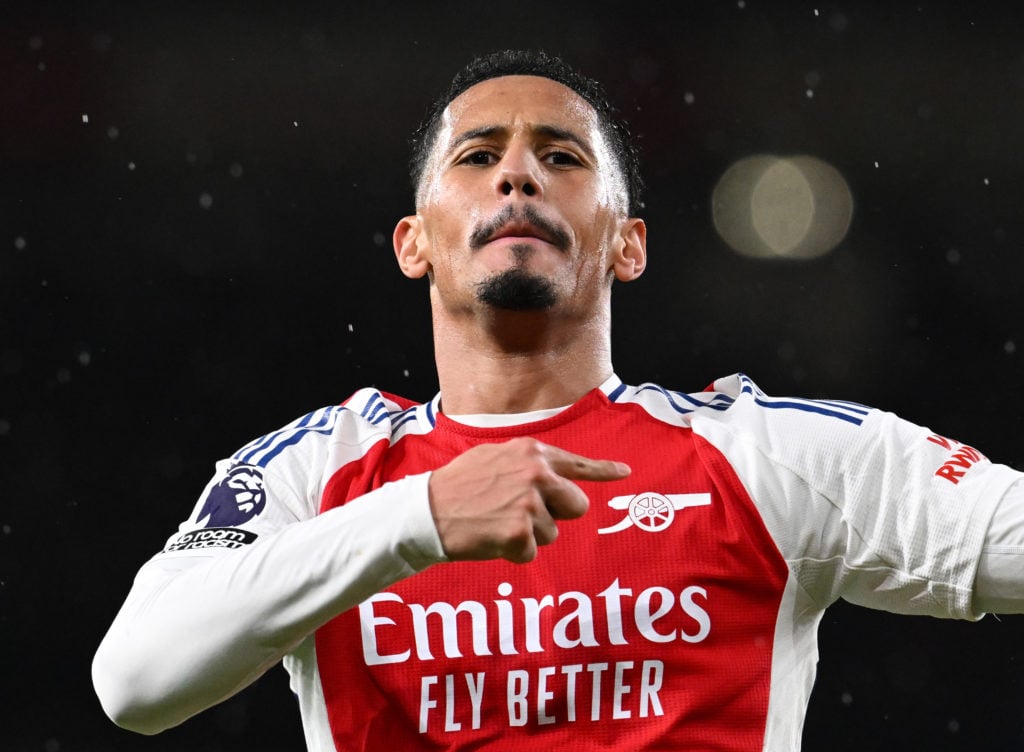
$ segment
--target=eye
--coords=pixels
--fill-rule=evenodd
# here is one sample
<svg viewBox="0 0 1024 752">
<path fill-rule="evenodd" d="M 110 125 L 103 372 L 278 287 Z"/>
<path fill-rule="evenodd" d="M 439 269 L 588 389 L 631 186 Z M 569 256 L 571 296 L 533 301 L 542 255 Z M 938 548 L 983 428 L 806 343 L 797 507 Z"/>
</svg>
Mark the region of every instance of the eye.
<svg viewBox="0 0 1024 752">
<path fill-rule="evenodd" d="M 486 150 L 475 150 L 468 153 L 459 160 L 459 164 L 465 164 L 477 166 L 485 166 L 497 163 L 497 156 L 491 152 Z"/>
<path fill-rule="evenodd" d="M 556 150 L 550 152 L 544 156 L 544 161 L 555 166 L 579 166 L 583 163 L 572 153 L 565 151 Z"/>
</svg>

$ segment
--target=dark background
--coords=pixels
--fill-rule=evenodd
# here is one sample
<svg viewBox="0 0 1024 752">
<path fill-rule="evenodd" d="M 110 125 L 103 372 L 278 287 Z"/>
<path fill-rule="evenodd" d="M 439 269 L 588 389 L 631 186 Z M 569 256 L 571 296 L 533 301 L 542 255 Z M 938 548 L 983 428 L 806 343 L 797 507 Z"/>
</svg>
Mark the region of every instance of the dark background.
<svg viewBox="0 0 1024 752">
<path fill-rule="evenodd" d="M 238 697 L 155 739 L 124 733 L 105 719 L 91 691 L 88 663 L 137 570 L 186 516 L 218 459 L 254 437 L 367 384 L 426 400 L 436 391 L 425 288 L 396 272 L 389 242 L 395 220 L 411 209 L 404 142 L 431 98 L 472 54 L 509 45 L 555 50 L 605 83 L 640 137 L 649 187 L 650 268 L 643 281 L 618 288 L 614 340 L 617 371 L 628 382 L 655 380 L 678 390 L 699 390 L 715 377 L 744 369 L 769 393 L 842 398 L 877 405 L 978 447 L 992 458 L 1024 469 L 1022 421 L 1024 179 L 1024 14 L 1009 3 L 771 3 L 758 0 L 661 3 L 417 3 L 300 3 L 270 10 L 255 3 L 0 4 L 0 750 L 297 750 L 303 747 L 296 711 L 279 668 Z M 972 624 L 893 616 L 837 604 L 823 621 L 820 674 L 806 724 L 805 750 L 1007 750 L 1024 748 L 1024 621 L 1018 616 Z M 856 201 L 851 231 L 836 251 L 812 262 L 752 261 L 734 255 L 714 233 L 708 204 L 715 181 L 737 158 L 762 153 L 817 155 L 844 173 Z"/>
</svg>

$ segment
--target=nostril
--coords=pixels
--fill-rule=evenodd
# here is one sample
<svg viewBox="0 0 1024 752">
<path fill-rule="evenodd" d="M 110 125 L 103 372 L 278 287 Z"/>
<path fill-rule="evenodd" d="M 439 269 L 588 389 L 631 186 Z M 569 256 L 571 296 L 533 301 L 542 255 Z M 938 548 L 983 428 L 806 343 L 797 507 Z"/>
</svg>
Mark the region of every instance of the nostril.
<svg viewBox="0 0 1024 752">
<path fill-rule="evenodd" d="M 502 184 L 501 189 L 502 193 L 507 196 L 511 194 L 513 190 L 512 186 L 507 180 Z"/>
<path fill-rule="evenodd" d="M 531 183 L 527 183 L 523 185 L 522 191 L 525 195 L 530 196 L 534 196 L 536 192 L 535 188 Z"/>
</svg>

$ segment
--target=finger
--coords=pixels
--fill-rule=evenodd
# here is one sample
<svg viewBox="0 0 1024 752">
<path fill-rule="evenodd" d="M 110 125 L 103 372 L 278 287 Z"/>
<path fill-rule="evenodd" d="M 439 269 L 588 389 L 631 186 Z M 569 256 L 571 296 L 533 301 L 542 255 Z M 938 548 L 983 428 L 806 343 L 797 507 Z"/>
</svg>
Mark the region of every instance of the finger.
<svg viewBox="0 0 1024 752">
<path fill-rule="evenodd" d="M 556 523 L 556 519 L 551 513 L 551 507 L 546 505 L 542 512 L 535 514 L 533 521 L 533 533 L 532 537 L 537 546 L 541 546 L 548 545 L 556 540 L 559 534 L 559 530 Z"/>
<path fill-rule="evenodd" d="M 546 480 L 537 483 L 537 489 L 541 495 L 545 508 L 552 519 L 560 520 L 575 519 L 585 514 L 589 507 L 589 500 L 586 494 L 572 481 L 560 475 L 552 473 Z"/>
<path fill-rule="evenodd" d="M 551 468 L 560 476 L 574 480 L 605 481 L 617 480 L 627 477 L 631 472 L 631 468 L 626 464 L 618 461 L 594 459 L 572 453 L 552 445 L 543 445 L 543 453 Z"/>
<path fill-rule="evenodd" d="M 558 528 L 544 501 L 543 494 L 535 488 L 529 527 L 523 529 L 519 535 L 511 535 L 506 545 L 502 557 L 514 563 L 526 563 L 532 561 L 536 558 L 539 547 L 553 542 L 558 536 Z"/>
</svg>

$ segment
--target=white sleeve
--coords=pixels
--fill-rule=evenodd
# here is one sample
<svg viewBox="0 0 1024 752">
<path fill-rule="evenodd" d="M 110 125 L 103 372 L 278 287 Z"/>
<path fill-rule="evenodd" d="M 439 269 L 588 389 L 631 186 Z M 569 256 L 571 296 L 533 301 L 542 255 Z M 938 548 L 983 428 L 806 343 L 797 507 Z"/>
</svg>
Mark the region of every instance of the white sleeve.
<svg viewBox="0 0 1024 752">
<path fill-rule="evenodd" d="M 232 695 L 257 678 L 326 621 L 388 585 L 445 558 L 429 509 L 428 473 L 389 483 L 343 506 L 321 514 L 307 513 L 318 504 L 319 477 L 304 484 L 313 491 L 296 492 L 299 462 L 279 464 L 284 472 L 262 471 L 267 504 L 258 517 L 230 527 L 218 527 L 208 505 L 199 504 L 191 522 L 169 541 L 167 549 L 142 567 L 125 602 L 99 648 L 93 662 L 93 684 L 107 714 L 120 726 L 150 735 L 170 727 Z M 221 515 L 223 519 L 243 520 L 235 511 Z M 387 509 L 387 524 L 381 524 L 381 509 Z"/>
<path fill-rule="evenodd" d="M 979 612 L 1000 613 L 1024 613 L 1024 482 L 1016 482 L 1000 501 L 989 527 L 978 568 L 975 584 L 975 607 Z"/>
<path fill-rule="evenodd" d="M 743 376 L 730 385 L 736 401 L 725 411 L 694 421 L 694 429 L 704 434 L 726 456 L 757 508 L 802 591 L 823 609 L 839 597 L 860 605 L 900 613 L 974 619 L 984 613 L 975 601 L 974 584 L 989 526 L 1000 500 L 1022 474 L 1004 465 L 993 464 L 978 451 L 888 413 L 849 403 L 766 397 Z"/>
</svg>

